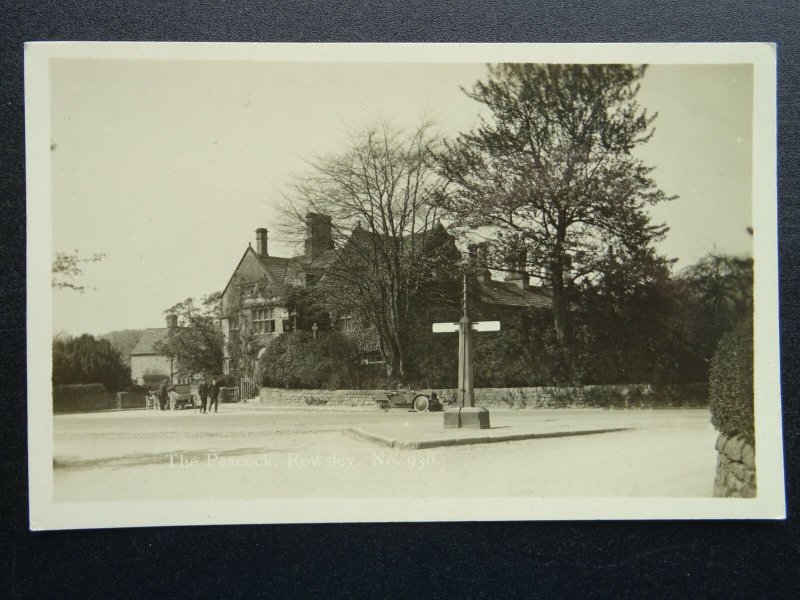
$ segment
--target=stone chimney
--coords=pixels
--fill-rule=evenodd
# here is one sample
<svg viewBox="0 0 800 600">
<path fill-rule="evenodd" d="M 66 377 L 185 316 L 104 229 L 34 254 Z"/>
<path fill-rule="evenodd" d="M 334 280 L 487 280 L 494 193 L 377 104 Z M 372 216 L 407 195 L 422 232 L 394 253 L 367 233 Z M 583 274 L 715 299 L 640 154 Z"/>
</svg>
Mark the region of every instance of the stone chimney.
<svg viewBox="0 0 800 600">
<path fill-rule="evenodd" d="M 257 254 L 261 257 L 268 257 L 268 230 L 265 228 L 258 228 L 256 231 L 256 250 Z"/>
<path fill-rule="evenodd" d="M 504 279 L 505 281 L 513 283 L 519 287 L 523 290 L 528 290 L 530 286 L 529 278 L 529 274 L 525 272 L 514 272 L 508 274 Z"/>
<path fill-rule="evenodd" d="M 174 314 L 169 314 L 167 315 L 166 316 L 166 324 L 168 329 L 173 329 L 177 328 L 178 320 L 178 316 Z"/>
<path fill-rule="evenodd" d="M 516 262 L 516 264 L 509 264 L 509 272 L 504 279 L 505 281 L 512 282 L 523 290 L 528 290 L 530 286 L 530 278 L 527 269 L 527 252 L 522 250 L 515 261 L 510 261 L 511 263 Z"/>
<path fill-rule="evenodd" d="M 468 267 L 473 270 L 478 267 L 478 244 L 471 243 L 467 246 L 468 256 L 467 263 L 468 261 Z"/>
<path fill-rule="evenodd" d="M 489 242 L 485 241 L 484 242 L 469 244 L 468 247 L 468 251 L 470 264 L 476 268 L 488 268 L 490 256 L 489 255 Z"/>
<path fill-rule="evenodd" d="M 493 280 L 491 273 L 487 267 L 488 261 L 488 253 L 489 251 L 488 242 L 482 242 L 468 245 L 468 266 L 483 283 L 488 283 Z"/>
<path fill-rule="evenodd" d="M 323 252 L 334 248 L 332 233 L 332 221 L 329 215 L 313 213 L 306 214 L 306 226 L 305 255 L 312 258 L 317 256 Z"/>
</svg>

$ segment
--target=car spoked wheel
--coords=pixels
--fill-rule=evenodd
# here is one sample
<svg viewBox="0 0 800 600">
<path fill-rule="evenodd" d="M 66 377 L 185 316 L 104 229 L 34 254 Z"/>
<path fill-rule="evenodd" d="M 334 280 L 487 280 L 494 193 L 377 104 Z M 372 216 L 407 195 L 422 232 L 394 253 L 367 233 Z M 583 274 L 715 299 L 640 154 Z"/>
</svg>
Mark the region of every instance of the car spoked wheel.
<svg viewBox="0 0 800 600">
<path fill-rule="evenodd" d="M 429 408 L 430 403 L 428 397 L 424 395 L 417 395 L 413 401 L 413 405 L 414 409 L 418 412 L 426 412 Z"/>
</svg>

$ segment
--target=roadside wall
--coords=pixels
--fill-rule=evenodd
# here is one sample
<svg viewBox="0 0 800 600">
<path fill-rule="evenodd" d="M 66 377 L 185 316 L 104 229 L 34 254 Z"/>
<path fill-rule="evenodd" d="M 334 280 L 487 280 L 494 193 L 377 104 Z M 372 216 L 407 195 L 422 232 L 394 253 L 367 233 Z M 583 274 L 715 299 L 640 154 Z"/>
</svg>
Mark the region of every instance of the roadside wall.
<svg viewBox="0 0 800 600">
<path fill-rule="evenodd" d="M 716 445 L 718 456 L 714 493 L 714 497 L 726 497 L 751 498 L 756 496 L 756 483 L 755 452 L 753 446 L 743 438 L 739 436 L 728 437 L 720 433 Z"/>
<path fill-rule="evenodd" d="M 480 388 L 475 390 L 476 403 L 487 408 L 539 408 L 594 407 L 642 408 L 692 406 L 708 406 L 707 385 L 702 384 L 659 386 L 643 385 L 622 385 L 567 387 L 499 388 Z M 385 393 L 385 390 L 306 390 L 271 388 L 260 388 L 259 399 L 261 403 L 272 405 L 287 405 L 372 406 L 376 395 Z M 455 397 L 455 389 L 434 389 L 443 404 Z"/>
<path fill-rule="evenodd" d="M 117 392 L 115 396 L 116 408 L 120 409 L 137 408 L 146 408 L 146 394 L 142 392 Z"/>
</svg>

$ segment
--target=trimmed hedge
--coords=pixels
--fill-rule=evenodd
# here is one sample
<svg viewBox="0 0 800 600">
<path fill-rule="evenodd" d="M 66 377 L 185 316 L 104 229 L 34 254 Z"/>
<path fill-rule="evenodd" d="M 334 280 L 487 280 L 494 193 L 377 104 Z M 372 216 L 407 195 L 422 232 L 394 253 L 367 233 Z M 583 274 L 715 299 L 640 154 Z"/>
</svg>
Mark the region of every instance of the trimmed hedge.
<svg viewBox="0 0 800 600">
<path fill-rule="evenodd" d="M 741 436 L 754 446 L 753 373 L 753 329 L 752 319 L 747 319 L 722 338 L 712 359 L 709 380 L 709 401 L 712 423 L 718 431 L 728 437 Z"/>
<path fill-rule="evenodd" d="M 70 384 L 53 386 L 53 412 L 66 412 L 100 410 L 104 410 L 117 407 L 115 398 L 107 392 L 103 384 L 97 383 L 90 384 Z"/>
</svg>

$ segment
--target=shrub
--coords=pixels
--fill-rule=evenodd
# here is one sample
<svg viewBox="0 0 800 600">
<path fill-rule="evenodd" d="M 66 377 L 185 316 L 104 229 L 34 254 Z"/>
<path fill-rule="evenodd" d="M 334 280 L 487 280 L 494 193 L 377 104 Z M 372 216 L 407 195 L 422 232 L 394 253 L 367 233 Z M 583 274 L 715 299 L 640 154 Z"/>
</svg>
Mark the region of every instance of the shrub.
<svg viewBox="0 0 800 600">
<path fill-rule="evenodd" d="M 297 388 L 324 388 L 331 389 L 357 387 L 358 379 L 357 357 L 358 351 L 353 342 L 346 336 L 338 332 L 330 332 L 320 333 L 315 340 L 307 331 L 281 335 L 268 346 L 266 351 L 258 361 L 257 374 L 258 383 L 263 386 Z"/>
<path fill-rule="evenodd" d="M 754 445 L 753 380 L 753 341 L 752 318 L 739 324 L 734 330 L 723 337 L 720 342 L 711 362 L 709 381 L 709 401 L 712 423 L 717 430 L 729 437 L 740 435 Z"/>
<path fill-rule="evenodd" d="M 119 353 L 108 340 L 97 340 L 93 336 L 85 334 L 75 338 L 58 338 L 54 340 L 52 349 L 53 359 L 52 381 L 54 385 L 102 383 L 109 392 L 116 392 L 130 383 L 130 367 L 125 365 Z"/>
</svg>

